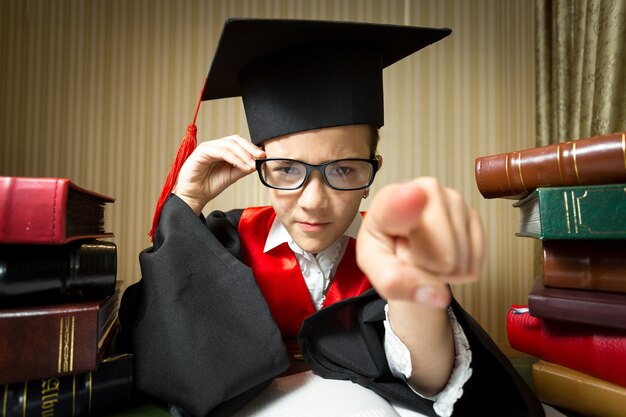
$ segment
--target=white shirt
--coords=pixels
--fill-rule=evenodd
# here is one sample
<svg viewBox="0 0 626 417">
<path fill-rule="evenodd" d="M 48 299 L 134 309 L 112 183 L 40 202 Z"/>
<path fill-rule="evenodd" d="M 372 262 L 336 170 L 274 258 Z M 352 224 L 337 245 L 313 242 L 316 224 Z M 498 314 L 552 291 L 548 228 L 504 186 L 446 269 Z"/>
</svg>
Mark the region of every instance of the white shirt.
<svg viewBox="0 0 626 417">
<path fill-rule="evenodd" d="M 275 218 L 267 238 L 264 249 L 264 253 L 286 242 L 294 253 L 298 262 L 314 305 L 317 310 L 321 309 L 325 299 L 325 291 L 328 287 L 344 254 L 350 237 L 356 239 L 363 217 L 358 213 L 342 237 L 326 249 L 316 255 L 305 251 L 300 248 L 289 234 L 284 226 Z M 416 394 L 434 401 L 434 410 L 440 417 L 448 417 L 452 414 L 454 403 L 462 396 L 464 383 L 470 378 L 472 371 L 471 366 L 471 352 L 468 341 L 451 308 L 447 309 L 454 336 L 456 353 L 454 369 L 447 384 L 441 392 L 431 398 L 422 395 L 409 386 Z M 412 368 L 409 350 L 392 330 L 387 313 L 389 306 L 385 306 L 386 321 L 384 321 L 385 333 L 384 347 L 390 369 L 395 376 L 406 380 L 412 375 Z"/>
</svg>

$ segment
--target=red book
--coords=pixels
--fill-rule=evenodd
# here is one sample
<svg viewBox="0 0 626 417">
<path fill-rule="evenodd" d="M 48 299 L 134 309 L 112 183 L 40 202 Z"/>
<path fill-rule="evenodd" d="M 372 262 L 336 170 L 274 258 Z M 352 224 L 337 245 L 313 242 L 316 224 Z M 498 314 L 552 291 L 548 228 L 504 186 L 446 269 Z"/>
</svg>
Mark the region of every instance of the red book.
<svg viewBox="0 0 626 417">
<path fill-rule="evenodd" d="M 626 182 L 626 132 L 618 132 L 612 134 L 592 137 L 527 149 L 480 157 L 475 160 L 475 176 L 478 188 L 484 198 L 521 198 L 536 188 L 541 187 L 605 184 Z"/>
<path fill-rule="evenodd" d="M 113 198 L 78 186 L 65 178 L 4 177 L 0 177 L 0 243 L 49 244 L 62 244 L 81 238 L 105 238 L 114 236 L 104 230 L 104 204 L 114 202 Z"/>
<path fill-rule="evenodd" d="M 543 287 L 575 289 L 611 292 L 626 293 L 626 240 L 543 240 L 542 244 L 543 254 Z"/>
<path fill-rule="evenodd" d="M 538 318 L 530 315 L 526 306 L 513 305 L 507 316 L 507 334 L 509 342 L 512 348 L 547 361 L 626 387 L 626 332 L 620 330 Z"/>
</svg>

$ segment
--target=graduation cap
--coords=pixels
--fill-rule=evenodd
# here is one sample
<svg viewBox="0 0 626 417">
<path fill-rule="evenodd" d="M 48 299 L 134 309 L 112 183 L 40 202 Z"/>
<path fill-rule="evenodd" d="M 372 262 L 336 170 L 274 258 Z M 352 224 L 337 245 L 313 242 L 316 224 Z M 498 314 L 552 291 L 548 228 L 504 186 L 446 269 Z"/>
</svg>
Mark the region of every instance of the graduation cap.
<svg viewBox="0 0 626 417">
<path fill-rule="evenodd" d="M 384 123 L 382 69 L 449 35 L 451 29 L 333 21 L 266 19 L 236 19 L 226 20 L 192 123 L 188 128 L 159 200 L 153 221 L 152 236 L 157 225 L 161 206 L 175 185 L 180 168 L 197 144 L 195 122 L 201 101 L 241 96 L 252 142 L 258 144 L 268 139 L 292 133 L 326 127 L 357 124 L 369 124 L 381 127 Z"/>
</svg>

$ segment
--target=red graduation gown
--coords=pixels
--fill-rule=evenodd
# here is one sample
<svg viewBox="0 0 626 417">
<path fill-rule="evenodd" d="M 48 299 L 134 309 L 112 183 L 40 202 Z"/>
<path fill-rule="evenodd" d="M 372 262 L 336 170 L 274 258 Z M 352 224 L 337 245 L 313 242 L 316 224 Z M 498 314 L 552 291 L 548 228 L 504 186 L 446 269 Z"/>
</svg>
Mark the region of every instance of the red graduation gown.
<svg viewBox="0 0 626 417">
<path fill-rule="evenodd" d="M 316 312 L 294 252 L 284 243 L 266 253 L 263 252 L 266 240 L 276 215 L 272 206 L 244 209 L 238 227 L 241 243 L 241 251 L 244 262 L 251 267 L 256 281 L 284 338 L 296 338 L 304 319 Z M 329 288 L 323 307 L 348 298 L 360 295 L 371 288 L 370 282 L 356 264 L 355 247 L 355 239 L 350 239 L 344 255 Z"/>
</svg>

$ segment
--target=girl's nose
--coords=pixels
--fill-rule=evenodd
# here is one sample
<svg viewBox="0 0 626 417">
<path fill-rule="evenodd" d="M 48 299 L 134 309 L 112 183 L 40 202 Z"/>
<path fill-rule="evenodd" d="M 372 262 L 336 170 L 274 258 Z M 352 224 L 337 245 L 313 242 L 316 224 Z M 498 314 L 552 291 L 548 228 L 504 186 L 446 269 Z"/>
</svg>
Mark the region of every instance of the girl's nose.
<svg viewBox="0 0 626 417">
<path fill-rule="evenodd" d="M 298 202 L 301 207 L 305 209 L 316 209 L 325 208 L 327 204 L 328 192 L 329 188 L 324 181 L 320 172 L 312 172 L 302 188 Z"/>
</svg>

